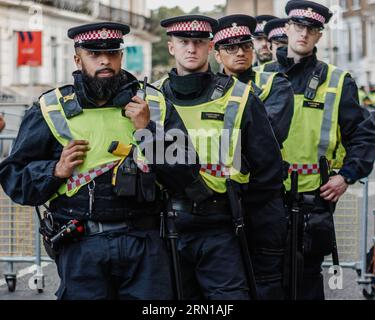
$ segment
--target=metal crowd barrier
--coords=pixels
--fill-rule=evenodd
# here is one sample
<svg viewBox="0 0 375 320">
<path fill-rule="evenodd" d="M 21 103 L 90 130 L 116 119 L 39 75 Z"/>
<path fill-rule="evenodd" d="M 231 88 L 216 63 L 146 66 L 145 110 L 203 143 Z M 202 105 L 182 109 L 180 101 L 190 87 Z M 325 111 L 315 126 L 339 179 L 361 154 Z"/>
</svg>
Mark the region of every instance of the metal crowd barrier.
<svg viewBox="0 0 375 320">
<path fill-rule="evenodd" d="M 375 296 L 375 278 L 374 274 L 368 271 L 368 258 L 369 244 L 375 245 L 375 228 L 370 242 L 368 237 L 370 226 L 374 227 L 375 215 L 375 207 L 371 215 L 369 205 L 369 187 L 371 182 L 374 189 L 375 177 L 375 172 L 371 176 L 363 179 L 358 183 L 349 187 L 347 191 L 338 202 L 334 215 L 337 243 L 340 262 L 340 267 L 352 269 L 356 271 L 358 276 L 357 282 L 362 288 L 362 294 L 368 299 L 373 299 Z M 332 266 L 332 261 L 331 256 L 327 256 L 322 267 L 328 267 Z"/>
<path fill-rule="evenodd" d="M 41 265 L 42 261 L 52 261 L 41 248 L 41 240 L 39 232 L 39 222 L 36 216 L 34 207 L 21 206 L 13 202 L 4 192 L 0 187 L 0 262 L 5 262 L 8 268 L 4 273 L 5 280 L 9 291 L 15 291 L 17 279 L 17 275 L 14 269 L 14 263 L 32 263 L 36 265 L 36 272 L 33 276 L 33 281 L 38 292 L 42 292 L 44 288 L 44 277 Z M 0 135 L 0 146 L 3 146 L 5 141 L 10 142 L 9 152 L 16 136 L 14 135 Z"/>
</svg>

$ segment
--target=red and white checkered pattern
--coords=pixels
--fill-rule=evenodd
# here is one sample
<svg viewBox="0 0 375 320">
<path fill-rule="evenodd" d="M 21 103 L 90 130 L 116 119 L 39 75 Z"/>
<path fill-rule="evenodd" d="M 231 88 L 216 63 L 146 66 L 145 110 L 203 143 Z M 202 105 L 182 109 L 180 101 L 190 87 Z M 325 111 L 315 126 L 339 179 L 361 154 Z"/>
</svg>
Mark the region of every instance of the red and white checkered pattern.
<svg viewBox="0 0 375 320">
<path fill-rule="evenodd" d="M 200 171 L 204 172 L 210 175 L 217 177 L 225 177 L 230 175 L 230 169 L 231 168 L 220 165 L 214 164 L 209 164 L 203 165 L 202 163 Z"/>
<path fill-rule="evenodd" d="M 221 30 L 216 33 L 214 37 L 213 42 L 216 43 L 222 40 L 235 37 L 242 36 L 251 35 L 250 29 L 246 26 L 232 26 L 232 27 L 224 29 Z"/>
<path fill-rule="evenodd" d="M 123 35 L 123 34 L 121 30 L 109 29 L 102 28 L 104 29 L 89 31 L 84 33 L 78 34 L 74 37 L 74 42 L 78 42 L 80 43 L 85 41 L 96 40 L 117 39 L 122 39 Z"/>
<path fill-rule="evenodd" d="M 171 25 L 166 28 L 167 33 L 171 32 L 190 31 L 191 31 L 212 32 L 212 28 L 209 22 L 205 21 L 195 20 L 194 21 L 190 21 L 178 22 Z"/>
<path fill-rule="evenodd" d="M 119 161 L 115 161 L 100 166 L 96 168 L 92 169 L 85 173 L 80 173 L 76 175 L 71 176 L 68 180 L 67 187 L 68 191 L 69 191 L 88 183 L 97 177 L 112 169 L 118 162 Z"/>
<path fill-rule="evenodd" d="M 141 159 L 137 159 L 136 162 L 137 166 L 142 172 L 147 173 L 151 170 L 150 169 L 148 165 L 144 162 L 145 161 Z"/>
<path fill-rule="evenodd" d="M 264 27 L 266 23 L 266 21 L 261 22 L 263 23 L 257 23 L 255 31 L 256 33 L 261 32 L 265 31 L 264 30 Z"/>
<path fill-rule="evenodd" d="M 289 17 L 306 17 L 320 22 L 323 24 L 324 24 L 326 20 L 324 16 L 323 16 L 318 13 L 314 12 L 310 9 L 304 10 L 306 9 L 294 9 L 289 12 Z"/>
<path fill-rule="evenodd" d="M 283 36 L 286 34 L 285 29 L 286 28 L 281 27 L 280 28 L 276 28 L 270 31 L 269 36 L 268 34 L 268 39 L 272 39 L 271 38 L 276 36 L 278 37 Z"/>
<path fill-rule="evenodd" d="M 297 171 L 299 175 L 320 174 L 319 164 L 291 164 L 288 171 L 290 173 L 294 171 Z"/>
</svg>

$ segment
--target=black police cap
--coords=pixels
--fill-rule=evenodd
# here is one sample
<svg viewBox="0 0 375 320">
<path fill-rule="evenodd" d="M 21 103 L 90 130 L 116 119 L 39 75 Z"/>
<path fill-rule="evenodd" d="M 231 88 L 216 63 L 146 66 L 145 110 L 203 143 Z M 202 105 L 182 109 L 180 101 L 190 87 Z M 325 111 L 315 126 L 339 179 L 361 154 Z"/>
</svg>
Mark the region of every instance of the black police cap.
<svg viewBox="0 0 375 320">
<path fill-rule="evenodd" d="M 223 18 L 218 19 L 218 26 L 214 30 L 214 40 L 215 46 L 219 44 L 225 45 L 226 44 L 235 44 L 248 42 L 252 40 L 252 33 L 254 32 L 256 25 L 256 19 L 252 16 L 240 14 L 235 14 L 222 17 Z"/>
<path fill-rule="evenodd" d="M 195 38 L 211 38 L 213 30 L 218 24 L 217 20 L 210 17 L 205 16 L 201 15 L 184 15 L 165 19 L 160 22 L 160 25 L 165 28 L 168 35 L 173 35 L 182 37 Z"/>
<path fill-rule="evenodd" d="M 129 33 L 130 29 L 128 25 L 118 23 L 108 22 L 101 22 L 99 23 L 93 23 L 77 26 L 69 29 L 67 33 L 68 37 L 74 40 L 75 47 L 81 47 L 93 51 L 123 50 L 123 36 Z"/>
<path fill-rule="evenodd" d="M 327 24 L 331 18 L 333 14 L 329 9 L 323 5 L 317 3 L 312 1 L 292 0 L 287 3 L 285 9 L 286 13 L 291 20 L 308 26 L 324 28 L 324 24 Z"/>
<path fill-rule="evenodd" d="M 287 36 L 285 32 L 285 24 L 290 20 L 287 18 L 279 19 L 278 17 L 277 19 L 273 19 L 267 22 L 264 28 L 264 31 L 269 41 L 274 40 L 278 41 L 279 40 L 287 40 Z"/>
<path fill-rule="evenodd" d="M 255 18 L 257 22 L 256 28 L 253 34 L 256 37 L 263 37 L 265 36 L 264 29 L 265 24 L 269 21 L 277 18 L 276 16 L 270 15 L 259 15 L 255 17 Z"/>
</svg>

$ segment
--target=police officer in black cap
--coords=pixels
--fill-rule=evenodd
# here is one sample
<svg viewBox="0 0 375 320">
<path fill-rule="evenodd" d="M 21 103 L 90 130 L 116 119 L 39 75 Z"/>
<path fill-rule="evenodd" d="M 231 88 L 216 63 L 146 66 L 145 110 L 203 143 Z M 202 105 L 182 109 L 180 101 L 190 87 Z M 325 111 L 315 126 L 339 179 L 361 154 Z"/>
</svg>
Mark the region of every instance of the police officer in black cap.
<svg viewBox="0 0 375 320">
<path fill-rule="evenodd" d="M 299 226 L 304 232 L 298 246 L 304 257 L 303 277 L 298 282 L 297 299 L 324 299 L 324 290 L 321 266 L 325 255 L 333 253 L 333 260 L 336 260 L 336 249 L 332 216 L 335 204 L 351 184 L 370 174 L 375 158 L 375 123 L 367 111 L 359 105 L 356 84 L 349 73 L 317 59 L 315 46 L 321 38 L 324 27 L 333 15 L 328 8 L 315 2 L 294 0 L 287 3 L 286 10 L 289 20 L 285 27 L 288 38 L 288 47 L 278 49 L 277 53 L 278 63 L 275 70 L 286 73 L 292 85 L 295 96 L 294 114 L 288 138 L 284 143 L 284 159 L 290 163 L 289 174 L 297 170 L 298 176 L 299 208 L 303 217 L 299 218 L 302 222 Z M 329 180 L 324 177 L 327 165 L 331 167 Z M 285 184 L 288 191 L 292 188 L 289 178 Z M 338 173 L 334 174 L 331 168 L 338 168 Z"/>
<path fill-rule="evenodd" d="M 253 17 L 246 15 L 230 15 L 218 19 L 218 25 L 214 31 L 215 56 L 218 62 L 222 64 L 224 68 L 223 73 L 237 77 L 241 81 L 254 87 L 255 92 L 263 101 L 276 137 L 281 147 L 283 142 L 287 138 L 290 124 L 293 113 L 293 92 L 287 79 L 281 74 L 277 73 L 257 72 L 253 70 L 252 65 L 253 52 L 252 33 L 255 29 L 256 21 Z M 248 231 L 249 243 L 252 250 L 251 254 L 253 259 L 258 292 L 261 299 L 280 299 L 284 298 L 282 285 L 283 265 L 283 255 L 285 251 L 286 229 L 286 216 L 281 193 L 269 201 L 266 206 L 247 206 Z M 267 232 L 272 229 L 273 233 Z M 262 87 L 262 91 L 258 86 Z"/>
<path fill-rule="evenodd" d="M 267 37 L 265 33 L 264 28 L 267 22 L 278 17 L 270 15 L 260 15 L 255 17 L 257 22 L 255 30 L 253 34 L 254 49 L 257 59 L 254 66 L 260 66 L 271 61 L 272 61 L 272 54 L 269 48 Z"/>
<path fill-rule="evenodd" d="M 141 91 L 139 82 L 129 73 L 121 69 L 123 36 L 129 32 L 129 26 L 117 23 L 103 22 L 74 27 L 68 31 L 68 35 L 74 42 L 76 53 L 74 57 L 78 70 L 73 73 L 74 83 L 44 93 L 26 113 L 10 156 L 0 164 L 0 182 L 5 192 L 17 203 L 24 205 L 39 206 L 49 201 L 48 211 L 41 224 L 43 236 L 50 254 L 54 256 L 61 282 L 57 294 L 58 299 L 173 299 L 173 292 L 168 254 L 164 242 L 159 235 L 159 218 L 161 209 L 160 194 L 155 182 L 155 178 L 170 189 L 182 191 L 199 176 L 199 167 L 195 165 L 189 166 L 179 162 L 169 166 L 164 159 L 161 165 L 156 165 L 152 155 L 145 158 L 138 152 L 138 158 L 132 150 L 153 147 L 156 142 L 156 128 L 163 126 L 167 133 L 170 128 L 185 130 L 177 113 L 158 90 L 148 86 Z M 153 102 L 153 108 L 159 109 L 159 113 L 166 116 L 162 119 L 150 120 L 149 97 Z M 151 138 L 141 144 L 139 135 L 142 130 Z M 171 142 L 161 142 L 167 148 Z"/>
<path fill-rule="evenodd" d="M 223 72 L 236 77 L 244 83 L 248 83 L 254 87 L 255 92 L 263 102 L 269 115 L 270 122 L 274 131 L 276 137 L 281 147 L 284 140 L 287 138 L 290 124 L 293 113 L 293 92 L 290 84 L 283 74 L 277 73 L 272 73 L 255 71 L 252 67 L 253 57 L 253 43 L 252 34 L 255 28 L 256 21 L 253 17 L 246 15 L 231 15 L 223 17 L 218 20 L 218 25 L 214 31 L 215 56 L 217 61 L 223 65 Z"/>
<path fill-rule="evenodd" d="M 160 22 L 169 36 L 168 49 L 175 59 L 177 66 L 156 84 L 173 103 L 185 124 L 200 158 L 201 168 L 200 172 L 212 195 L 209 199 L 198 203 L 190 201 L 182 195 L 173 197 L 173 204 L 177 213 L 176 224 L 180 235 L 179 244 L 185 298 L 192 299 L 203 297 L 207 299 L 249 299 L 248 290 L 240 250 L 232 224 L 231 208 L 228 197 L 228 181 L 242 190 L 246 206 L 266 205 L 275 194 L 280 195 L 282 180 L 281 174 L 282 170 L 280 152 L 262 103 L 252 92 L 252 88 L 229 75 L 215 75 L 211 72 L 208 61 L 208 56 L 213 47 L 211 40 L 213 28 L 217 26 L 217 20 L 204 16 L 190 15 L 167 19 Z M 225 141 L 230 150 L 221 143 Z M 248 186 L 249 174 L 252 183 Z M 284 218 L 279 223 L 285 223 Z M 285 240 L 280 237 L 279 242 Z"/>
<path fill-rule="evenodd" d="M 276 53 L 278 48 L 282 47 L 286 47 L 288 44 L 288 38 L 285 29 L 285 25 L 289 20 L 285 18 L 281 19 L 277 18 L 267 22 L 264 28 L 264 31 L 270 44 L 270 49 L 272 53 L 272 61 L 276 61 L 277 57 Z M 260 70 L 264 70 L 268 64 L 263 64 L 265 65 L 259 66 Z"/>
</svg>

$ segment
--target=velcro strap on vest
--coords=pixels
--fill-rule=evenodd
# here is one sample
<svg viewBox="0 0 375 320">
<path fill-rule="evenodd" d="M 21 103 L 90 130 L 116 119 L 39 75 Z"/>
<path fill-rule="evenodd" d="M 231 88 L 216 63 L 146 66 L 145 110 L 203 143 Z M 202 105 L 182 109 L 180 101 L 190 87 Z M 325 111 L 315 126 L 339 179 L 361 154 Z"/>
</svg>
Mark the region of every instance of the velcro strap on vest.
<svg viewBox="0 0 375 320">
<path fill-rule="evenodd" d="M 75 189 L 75 188 L 88 183 L 97 177 L 107 172 L 113 168 L 117 163 L 119 161 L 114 161 L 100 166 L 96 168 L 92 169 L 85 173 L 80 173 L 76 175 L 74 175 L 69 178 L 68 177 L 67 187 L 68 191 Z"/>
</svg>

